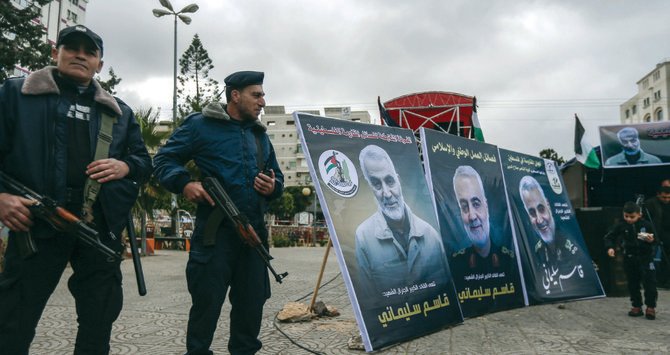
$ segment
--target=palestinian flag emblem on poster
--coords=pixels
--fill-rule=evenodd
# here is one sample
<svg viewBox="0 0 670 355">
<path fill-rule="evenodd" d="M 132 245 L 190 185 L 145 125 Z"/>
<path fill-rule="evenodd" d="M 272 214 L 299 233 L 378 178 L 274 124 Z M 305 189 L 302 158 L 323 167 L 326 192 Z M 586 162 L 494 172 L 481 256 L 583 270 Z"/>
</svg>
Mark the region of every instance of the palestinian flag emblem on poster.
<svg viewBox="0 0 670 355">
<path fill-rule="evenodd" d="M 320 155 L 319 162 L 320 176 L 322 180 L 333 192 L 342 197 L 351 197 L 355 195 L 358 190 L 358 175 L 355 167 L 351 160 L 346 155 L 339 151 L 330 149 L 325 151 Z"/>
</svg>

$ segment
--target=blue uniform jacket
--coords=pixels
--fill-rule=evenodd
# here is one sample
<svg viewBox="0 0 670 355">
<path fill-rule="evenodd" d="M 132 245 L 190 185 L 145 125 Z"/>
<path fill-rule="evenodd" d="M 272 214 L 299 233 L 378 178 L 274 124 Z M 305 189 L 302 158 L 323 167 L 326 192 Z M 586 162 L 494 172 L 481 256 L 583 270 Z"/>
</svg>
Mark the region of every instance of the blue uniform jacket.
<svg viewBox="0 0 670 355">
<path fill-rule="evenodd" d="M 190 114 L 159 151 L 154 159 L 154 173 L 164 187 L 174 193 L 182 193 L 184 188 L 193 178 L 184 166 L 189 160 L 193 160 L 201 172 L 203 177 L 211 176 L 217 178 L 240 211 L 246 215 L 257 231 L 264 230 L 263 215 L 269 200 L 279 197 L 283 192 L 284 177 L 277 162 L 275 152 L 263 125 L 258 120 L 241 122 L 231 119 L 219 102 L 206 106 L 202 113 Z M 253 183 L 260 170 L 257 160 L 257 136 L 262 147 L 262 160 L 260 167 L 275 170 L 275 191 L 267 198 L 253 190 Z M 204 232 L 204 226 L 213 207 L 200 203 L 198 207 L 194 238 L 199 238 Z"/>
<path fill-rule="evenodd" d="M 71 103 L 62 97 L 53 76 L 56 72 L 56 67 L 47 67 L 33 73 L 26 78 L 7 79 L 0 88 L 0 169 L 36 192 L 51 197 L 62 204 L 66 197 L 67 141 L 67 126 L 66 115 Z M 151 159 L 143 142 L 140 128 L 130 108 L 120 100 L 115 98 L 101 88 L 98 82 L 94 80 L 95 92 L 90 123 L 90 151 L 95 152 L 102 111 L 118 119 L 112 130 L 113 139 L 109 149 L 109 157 L 126 162 L 130 170 L 126 178 L 103 183 L 98 197 L 110 231 L 118 235 L 125 226 L 127 214 L 134 203 L 139 189 L 139 185 L 147 181 L 151 173 Z M 7 192 L 5 188 L 0 184 L 0 192 Z"/>
</svg>

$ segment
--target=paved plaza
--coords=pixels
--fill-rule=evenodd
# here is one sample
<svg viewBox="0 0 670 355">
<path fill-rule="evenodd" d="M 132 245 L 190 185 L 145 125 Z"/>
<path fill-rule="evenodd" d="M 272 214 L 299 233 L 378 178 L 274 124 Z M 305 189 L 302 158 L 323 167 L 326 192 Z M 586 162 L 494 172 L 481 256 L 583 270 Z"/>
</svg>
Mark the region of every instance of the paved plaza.
<svg viewBox="0 0 670 355">
<path fill-rule="evenodd" d="M 492 314 L 467 320 L 462 324 L 377 352 L 383 354 L 645 354 L 670 352 L 670 291 L 661 291 L 656 321 L 628 317 L 629 301 L 623 297 L 573 302 L 557 305 L 535 306 Z M 359 332 L 334 253 L 330 252 L 318 298 L 341 312 L 341 316 L 302 323 L 275 323 L 275 315 L 289 302 L 298 300 L 308 304 L 315 284 L 325 251 L 324 247 L 272 248 L 274 268 L 279 272 L 288 271 L 290 274 L 281 285 L 273 283 L 273 295 L 266 305 L 261 335 L 264 346 L 260 354 L 364 354 L 362 350 L 351 350 L 346 343 Z M 124 308 L 114 327 L 111 344 L 111 354 L 183 354 L 185 350 L 185 335 L 190 299 L 185 283 L 184 270 L 188 255 L 183 251 L 159 250 L 154 255 L 142 258 L 149 294 L 141 298 L 138 294 L 131 260 L 125 260 L 122 265 L 124 276 Z M 70 272 L 69 268 L 50 300 L 39 325 L 30 354 L 71 354 L 76 333 L 76 319 L 73 300 L 65 285 Z M 216 354 L 226 354 L 229 304 L 225 305 L 212 348 Z"/>
</svg>

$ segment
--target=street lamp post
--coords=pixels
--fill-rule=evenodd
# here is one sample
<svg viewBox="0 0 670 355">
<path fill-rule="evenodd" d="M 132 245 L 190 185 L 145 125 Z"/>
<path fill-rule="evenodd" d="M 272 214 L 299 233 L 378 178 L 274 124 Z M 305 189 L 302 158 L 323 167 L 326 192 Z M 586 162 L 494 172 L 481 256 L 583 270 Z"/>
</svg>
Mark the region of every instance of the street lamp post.
<svg viewBox="0 0 670 355">
<path fill-rule="evenodd" d="M 159 0 L 160 4 L 166 9 L 153 9 L 152 11 L 155 17 L 161 17 L 167 15 L 174 15 L 174 41 L 173 64 L 173 116 L 172 118 L 173 124 L 176 124 L 177 116 L 177 18 L 187 25 L 191 23 L 191 18 L 183 14 L 186 13 L 195 13 L 199 8 L 198 4 L 193 3 L 186 6 L 179 11 L 175 12 L 172 5 L 169 0 Z"/>
<path fill-rule="evenodd" d="M 176 126 L 177 120 L 177 18 L 187 25 L 191 23 L 191 18 L 183 13 L 195 13 L 199 8 L 198 4 L 193 3 L 186 6 L 179 11 L 175 12 L 172 5 L 169 0 L 159 0 L 160 4 L 166 9 L 153 9 L 152 12 L 155 17 L 161 17 L 167 15 L 174 15 L 174 30 L 173 53 L 173 96 L 172 119 L 173 126 Z M 177 200 L 175 193 L 172 196 L 172 202 L 176 208 Z M 177 221 L 175 235 L 179 234 L 178 223 Z M 179 218 L 177 211 L 175 218 Z"/>
</svg>

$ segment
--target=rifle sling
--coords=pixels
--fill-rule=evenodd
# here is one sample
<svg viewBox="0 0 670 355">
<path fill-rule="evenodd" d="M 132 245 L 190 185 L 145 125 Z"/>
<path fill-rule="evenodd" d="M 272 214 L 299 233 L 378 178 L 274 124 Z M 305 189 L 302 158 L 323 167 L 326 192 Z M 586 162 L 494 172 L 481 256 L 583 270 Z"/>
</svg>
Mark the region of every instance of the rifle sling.
<svg viewBox="0 0 670 355">
<path fill-rule="evenodd" d="M 259 134 L 254 134 L 256 144 L 257 148 L 257 154 L 256 158 L 257 166 L 259 170 L 259 172 L 264 172 L 265 164 L 264 158 L 263 149 L 260 139 Z M 261 214 L 264 214 L 265 205 L 266 199 L 265 201 L 265 196 L 261 196 L 259 206 L 260 204 L 260 210 Z"/>
<path fill-rule="evenodd" d="M 101 117 L 100 128 L 98 134 L 94 158 L 94 161 L 108 158 L 109 154 L 109 150 L 112 140 L 112 134 L 113 124 L 116 123 L 116 118 L 104 112 L 101 112 Z M 82 219 L 89 223 L 93 221 L 92 207 L 97 198 L 100 188 L 100 184 L 98 181 L 94 180 L 89 177 L 85 182 L 83 195 L 84 201 L 82 208 Z"/>
</svg>

